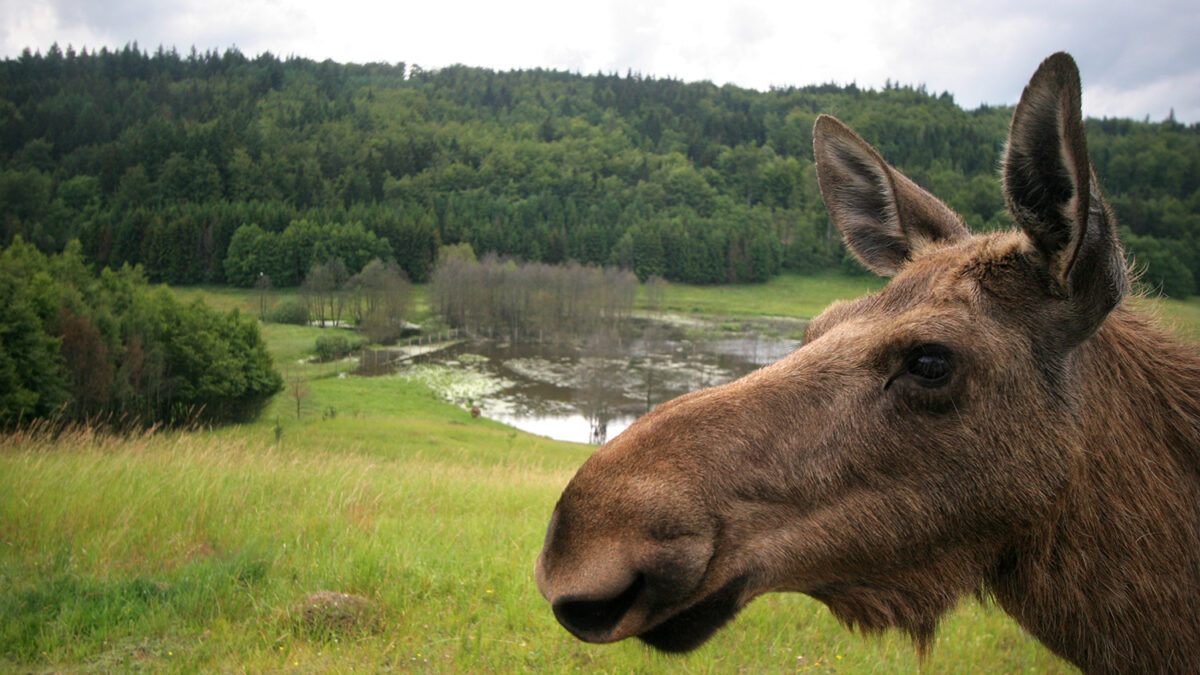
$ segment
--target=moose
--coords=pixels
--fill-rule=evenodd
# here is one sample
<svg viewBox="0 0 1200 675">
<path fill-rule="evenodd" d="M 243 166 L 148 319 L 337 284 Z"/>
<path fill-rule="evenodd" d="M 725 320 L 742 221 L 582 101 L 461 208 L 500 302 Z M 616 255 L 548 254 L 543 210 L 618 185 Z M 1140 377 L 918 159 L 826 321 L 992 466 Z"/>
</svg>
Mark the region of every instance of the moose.
<svg viewBox="0 0 1200 675">
<path fill-rule="evenodd" d="M 1087 672 L 1200 672 L 1200 356 L 1123 301 L 1131 292 L 1130 274 L 1112 212 L 1103 199 L 1087 153 L 1078 67 L 1069 55 L 1059 52 L 1041 63 L 1015 108 L 1001 169 L 1004 195 L 1016 230 L 972 235 L 956 212 L 888 164 L 865 140 L 832 116 L 818 117 L 813 134 L 818 180 L 829 214 L 850 249 L 869 269 L 892 280 L 879 292 L 832 305 L 808 324 L 801 349 L 732 383 L 684 395 L 655 408 L 590 456 L 566 487 L 553 512 L 535 571 L 537 585 L 565 629 L 586 642 L 607 643 L 635 636 L 660 651 L 681 652 L 698 648 L 754 598 L 768 592 L 800 592 L 820 600 L 848 627 L 870 632 L 896 628 L 910 635 L 924 654 L 940 620 L 967 593 L 991 599 L 1048 648 Z"/>
</svg>

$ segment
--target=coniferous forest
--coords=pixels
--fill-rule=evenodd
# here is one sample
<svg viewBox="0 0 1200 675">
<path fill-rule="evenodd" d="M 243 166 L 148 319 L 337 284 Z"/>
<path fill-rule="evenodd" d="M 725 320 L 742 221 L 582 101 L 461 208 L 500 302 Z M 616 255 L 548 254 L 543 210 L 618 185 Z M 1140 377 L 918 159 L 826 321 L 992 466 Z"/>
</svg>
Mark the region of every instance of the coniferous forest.
<svg viewBox="0 0 1200 675">
<path fill-rule="evenodd" d="M 478 255 L 493 253 L 529 262 L 602 264 L 691 283 L 757 282 L 786 270 L 853 269 L 829 225 L 814 179 L 810 130 L 818 113 L 832 113 L 853 126 L 899 168 L 947 201 L 976 229 L 1008 226 L 996 172 L 1011 108 L 960 109 L 949 94 L 890 84 L 880 91 L 828 84 L 765 91 L 642 76 L 636 73 L 585 75 L 543 70 L 501 72 L 461 66 L 430 70 L 403 64 L 342 64 L 227 51 L 183 54 L 160 48 L 151 55 L 134 44 L 119 50 L 31 52 L 0 62 L 0 216 L 4 246 L 18 236 L 50 254 L 78 238 L 83 256 L 96 268 L 141 265 L 149 280 L 176 284 L 215 283 L 248 286 L 267 276 L 275 286 L 298 285 L 312 265 L 338 258 L 353 275 L 374 258 L 394 261 L 414 282 L 428 280 L 440 245 L 468 243 Z M 1093 118 L 1087 130 L 1093 162 L 1144 279 L 1175 298 L 1194 293 L 1200 275 L 1200 124 Z"/>
</svg>

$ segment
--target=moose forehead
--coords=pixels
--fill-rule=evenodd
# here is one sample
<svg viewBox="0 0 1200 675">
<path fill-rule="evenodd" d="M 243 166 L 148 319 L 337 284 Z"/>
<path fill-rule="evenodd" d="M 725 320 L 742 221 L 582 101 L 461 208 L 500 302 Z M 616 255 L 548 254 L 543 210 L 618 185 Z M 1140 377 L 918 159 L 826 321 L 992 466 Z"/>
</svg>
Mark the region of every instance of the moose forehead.
<svg viewBox="0 0 1200 675">
<path fill-rule="evenodd" d="M 1017 231 L 999 234 L 977 235 L 957 243 L 930 247 L 904 267 L 885 289 L 851 301 L 837 302 L 811 321 L 805 331 L 804 343 L 811 343 L 835 327 L 856 320 L 882 320 L 906 315 L 919 324 L 922 319 L 955 314 L 965 317 L 994 318 L 1005 322 L 1020 318 L 1038 306 L 1038 300 L 1052 295 L 1053 284 L 1033 259 L 1037 254 L 1031 250 L 1027 237 Z"/>
</svg>

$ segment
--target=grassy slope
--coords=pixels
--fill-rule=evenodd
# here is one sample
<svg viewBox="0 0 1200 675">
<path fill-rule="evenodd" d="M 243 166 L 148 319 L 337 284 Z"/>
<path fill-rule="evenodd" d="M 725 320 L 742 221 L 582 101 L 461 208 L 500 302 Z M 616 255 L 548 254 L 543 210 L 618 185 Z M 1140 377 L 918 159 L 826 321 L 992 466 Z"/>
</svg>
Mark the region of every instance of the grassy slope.
<svg viewBox="0 0 1200 675">
<path fill-rule="evenodd" d="M 1155 298 L 1141 298 L 1134 301 L 1135 306 L 1155 316 L 1183 340 L 1195 343 L 1200 343 L 1200 296 L 1195 296 L 1184 301 Z"/>
<path fill-rule="evenodd" d="M 668 284 L 663 298 L 663 310 L 670 313 L 697 314 L 727 317 L 750 316 L 779 316 L 809 318 L 816 316 L 833 300 L 854 298 L 883 287 L 887 281 L 874 276 L 819 275 L 815 276 L 781 275 L 762 285 L 693 286 L 681 284 Z"/>
<path fill-rule="evenodd" d="M 822 605 L 798 594 L 761 597 L 709 645 L 684 658 L 664 658 L 631 641 L 603 648 L 579 643 L 558 628 L 532 582 L 532 564 L 556 496 L 592 448 L 532 437 L 439 402 L 429 391 L 393 378 L 337 377 L 344 365 L 300 365 L 321 329 L 267 325 L 264 330 L 279 364 L 307 388 L 300 420 L 286 392 L 258 423 L 213 431 L 163 433 L 120 439 L 78 432 L 51 441 L 21 434 L 0 439 L 0 670 L 109 670 L 145 667 L 157 670 L 344 671 L 348 670 L 682 672 L 770 671 L 913 672 L 919 668 L 914 648 L 900 635 L 864 638 L 841 629 Z M 969 601 L 944 624 L 925 669 L 929 672 L 1065 672 L 1070 670 L 996 610 Z M 811 316 L 834 297 L 853 297 L 879 283 L 868 279 L 784 277 L 762 287 L 669 287 L 666 310 L 730 316 L 757 314 Z M 307 592 L 333 590 L 361 594 L 374 601 L 374 622 L 367 629 L 312 630 L 296 607 Z M 249 308 L 251 293 L 219 289 L 187 289 L 223 307 Z M 1168 318 L 1187 326 L 1200 325 L 1200 303 L 1157 303 Z"/>
</svg>

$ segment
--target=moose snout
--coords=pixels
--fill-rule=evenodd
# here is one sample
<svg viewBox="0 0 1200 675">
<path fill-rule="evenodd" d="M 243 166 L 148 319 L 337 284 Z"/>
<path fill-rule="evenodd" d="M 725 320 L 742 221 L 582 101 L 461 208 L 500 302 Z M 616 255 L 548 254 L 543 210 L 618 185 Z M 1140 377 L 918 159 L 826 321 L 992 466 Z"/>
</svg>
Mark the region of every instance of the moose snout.
<svg viewBox="0 0 1200 675">
<path fill-rule="evenodd" d="M 615 630 L 628 615 L 639 599 L 645 586 L 645 576 L 637 574 L 624 589 L 586 596 L 574 595 L 550 601 L 555 616 L 561 625 L 578 638 L 587 642 L 601 643 L 612 641 L 621 637 Z"/>
<path fill-rule="evenodd" d="M 665 540 L 649 532 L 640 536 L 636 527 L 620 532 L 598 532 L 581 519 L 571 519 L 559 509 L 551 520 L 544 546 L 535 566 L 535 574 L 539 590 L 549 603 L 558 622 L 573 635 L 586 642 L 607 643 L 642 634 L 691 601 L 703 578 L 712 553 L 712 539 L 708 536 L 677 537 Z"/>
<path fill-rule="evenodd" d="M 646 587 L 645 575 L 639 572 L 626 547 L 615 541 L 592 540 L 589 546 L 577 546 L 569 543 L 568 527 L 560 527 L 562 519 L 557 512 L 550 525 L 545 545 L 534 569 L 539 591 L 551 605 L 554 615 L 561 625 L 581 640 L 597 643 L 610 642 L 630 636 L 630 631 L 617 631 L 640 603 Z"/>
</svg>

